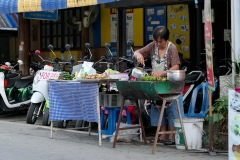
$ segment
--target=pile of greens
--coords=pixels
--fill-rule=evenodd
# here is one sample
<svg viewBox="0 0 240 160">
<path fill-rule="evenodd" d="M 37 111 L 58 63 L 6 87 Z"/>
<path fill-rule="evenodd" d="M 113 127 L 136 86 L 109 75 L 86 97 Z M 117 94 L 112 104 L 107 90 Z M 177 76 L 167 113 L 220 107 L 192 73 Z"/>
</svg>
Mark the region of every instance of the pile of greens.
<svg viewBox="0 0 240 160">
<path fill-rule="evenodd" d="M 66 72 L 62 72 L 59 76 L 58 79 L 61 80 L 72 80 L 73 79 L 72 75 Z"/>
<path fill-rule="evenodd" d="M 141 78 L 142 81 L 161 81 L 162 82 L 167 81 L 167 77 L 163 76 L 165 77 L 160 77 L 150 76 L 148 75 Z"/>
</svg>

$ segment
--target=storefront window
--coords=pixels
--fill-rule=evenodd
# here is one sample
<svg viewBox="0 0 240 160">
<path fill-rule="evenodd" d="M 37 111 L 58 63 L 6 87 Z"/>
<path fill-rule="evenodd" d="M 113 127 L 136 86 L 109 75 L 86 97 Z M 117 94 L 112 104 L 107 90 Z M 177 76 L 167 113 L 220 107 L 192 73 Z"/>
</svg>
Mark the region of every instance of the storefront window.
<svg viewBox="0 0 240 160">
<path fill-rule="evenodd" d="M 76 8 L 72 9 L 60 10 L 58 12 L 58 21 L 52 22 L 54 21 L 41 21 L 41 49 L 43 50 L 47 50 L 47 46 L 51 43 L 54 47 L 54 49 L 60 50 L 64 48 L 65 44 L 69 44 L 72 45 L 73 49 L 80 49 L 81 45 L 81 33 L 78 28 L 79 27 L 72 27 L 66 24 L 66 20 L 73 18 L 78 21 L 81 21 L 81 8 Z"/>
</svg>

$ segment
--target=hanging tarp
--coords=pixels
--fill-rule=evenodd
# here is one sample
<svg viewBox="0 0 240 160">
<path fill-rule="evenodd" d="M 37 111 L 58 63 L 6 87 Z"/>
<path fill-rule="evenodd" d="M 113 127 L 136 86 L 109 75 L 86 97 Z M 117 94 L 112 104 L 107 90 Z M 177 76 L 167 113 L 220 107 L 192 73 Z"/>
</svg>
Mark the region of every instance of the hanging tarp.
<svg viewBox="0 0 240 160">
<path fill-rule="evenodd" d="M 69 8 L 78 7 L 87 6 L 105 3 L 112 2 L 116 1 L 114 0 L 0 0 L 0 14 L 14 13 L 23 12 L 41 11 L 54 10 Z"/>
<path fill-rule="evenodd" d="M 0 14 L 0 30 L 17 30 L 18 26 L 18 15 L 13 13 L 9 14 Z"/>
</svg>

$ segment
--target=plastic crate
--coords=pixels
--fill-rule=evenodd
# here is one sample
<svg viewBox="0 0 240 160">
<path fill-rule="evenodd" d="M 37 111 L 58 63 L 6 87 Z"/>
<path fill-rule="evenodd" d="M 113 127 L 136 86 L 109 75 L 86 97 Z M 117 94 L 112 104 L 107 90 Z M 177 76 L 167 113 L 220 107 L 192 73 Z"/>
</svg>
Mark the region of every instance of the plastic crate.
<svg viewBox="0 0 240 160">
<path fill-rule="evenodd" d="M 99 98 L 100 98 L 99 103 L 100 101 L 100 106 L 109 107 L 120 107 L 122 103 L 122 96 L 119 94 L 112 94 L 100 93 Z"/>
</svg>

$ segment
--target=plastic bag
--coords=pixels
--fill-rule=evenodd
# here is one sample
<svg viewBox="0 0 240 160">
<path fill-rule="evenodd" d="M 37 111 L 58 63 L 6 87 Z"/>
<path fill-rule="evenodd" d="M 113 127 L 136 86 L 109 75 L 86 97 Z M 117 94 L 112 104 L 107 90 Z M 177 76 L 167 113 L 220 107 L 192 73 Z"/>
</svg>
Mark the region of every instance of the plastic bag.
<svg viewBox="0 0 240 160">
<path fill-rule="evenodd" d="M 117 141 L 124 142 L 132 142 L 130 141 L 135 140 L 139 138 L 138 135 L 139 128 L 133 128 L 135 129 L 119 130 L 118 134 Z M 129 127 L 133 126 L 135 125 L 123 123 L 120 123 L 120 128 Z M 115 132 L 114 132 L 112 137 L 110 138 L 110 142 L 113 142 L 114 140 Z"/>
</svg>

